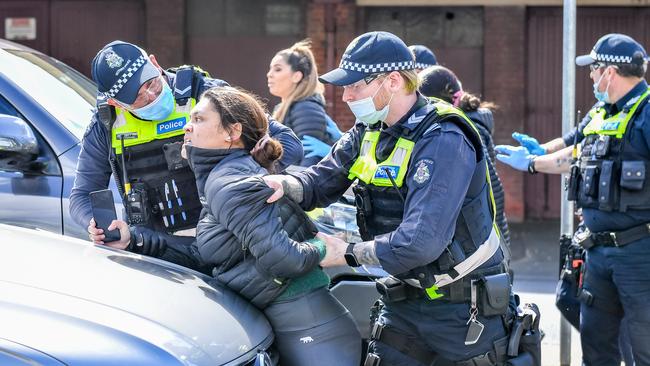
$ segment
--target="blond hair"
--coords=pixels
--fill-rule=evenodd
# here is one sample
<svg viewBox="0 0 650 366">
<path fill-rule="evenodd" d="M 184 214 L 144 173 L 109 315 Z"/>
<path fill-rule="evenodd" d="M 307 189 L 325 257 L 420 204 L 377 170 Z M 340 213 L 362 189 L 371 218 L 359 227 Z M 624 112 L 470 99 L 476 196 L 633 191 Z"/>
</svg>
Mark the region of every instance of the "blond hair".
<svg viewBox="0 0 650 366">
<path fill-rule="evenodd" d="M 324 86 L 318 80 L 318 75 L 317 68 L 314 56 L 311 50 L 311 42 L 308 38 L 296 43 L 289 48 L 278 52 L 276 56 L 282 56 L 284 60 L 291 68 L 293 72 L 301 71 L 303 76 L 294 89 L 279 105 L 273 113 L 273 117 L 277 120 L 282 123 L 291 105 L 295 101 L 300 100 L 315 94 L 319 95 L 323 99 Z"/>
</svg>

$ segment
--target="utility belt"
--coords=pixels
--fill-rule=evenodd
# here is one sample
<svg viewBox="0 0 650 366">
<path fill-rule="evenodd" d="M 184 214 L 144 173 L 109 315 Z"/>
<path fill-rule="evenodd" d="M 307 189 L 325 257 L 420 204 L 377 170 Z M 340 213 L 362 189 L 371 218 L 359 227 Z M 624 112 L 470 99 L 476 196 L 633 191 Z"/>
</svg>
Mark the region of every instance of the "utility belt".
<svg viewBox="0 0 650 366">
<path fill-rule="evenodd" d="M 576 240 L 583 248 L 588 249 L 596 246 L 621 247 L 645 238 L 650 238 L 650 223 L 646 223 L 624 230 L 618 231 L 591 233 L 587 228 L 582 234 L 576 233 Z"/>
<path fill-rule="evenodd" d="M 436 353 L 423 341 L 410 337 L 376 320 L 371 333 L 371 341 L 379 341 L 425 365 L 439 364 L 459 366 L 541 366 L 541 333 L 539 329 L 540 315 L 538 307 L 534 304 L 526 304 L 519 308 L 516 316 L 504 316 L 506 327 L 509 333 L 504 337 L 493 341 L 493 348 L 485 353 L 478 355 L 466 360 L 451 362 L 443 359 Z M 381 356 L 370 351 L 365 358 L 364 366 L 381 366 Z"/>
<path fill-rule="evenodd" d="M 452 303 L 469 303 L 472 299 L 472 290 L 477 294 L 477 305 L 480 314 L 484 316 L 503 315 L 507 313 L 511 284 L 510 277 L 502 264 L 489 268 L 476 270 L 464 277 L 447 285 L 437 288 L 436 292 L 439 296 L 434 300 L 445 301 Z M 386 302 L 396 302 L 413 299 L 428 299 L 432 300 L 426 290 L 409 284 L 393 277 L 386 277 L 376 281 L 377 290 L 382 296 L 382 300 Z"/>
</svg>

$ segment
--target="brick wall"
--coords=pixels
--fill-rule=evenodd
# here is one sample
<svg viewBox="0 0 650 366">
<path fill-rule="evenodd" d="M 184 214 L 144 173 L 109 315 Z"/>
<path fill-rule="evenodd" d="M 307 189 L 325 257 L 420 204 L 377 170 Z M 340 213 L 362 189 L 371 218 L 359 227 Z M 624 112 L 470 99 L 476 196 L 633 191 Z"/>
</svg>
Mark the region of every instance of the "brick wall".
<svg viewBox="0 0 650 366">
<path fill-rule="evenodd" d="M 184 63 L 185 43 L 185 0 L 145 0 L 146 34 L 146 48 L 147 52 L 154 55 L 163 68 L 171 67 L 180 65 Z"/>
<path fill-rule="evenodd" d="M 485 99 L 496 103 L 500 107 L 495 113 L 495 144 L 513 144 L 510 134 L 514 131 L 522 131 L 524 126 L 525 110 L 524 104 L 525 92 L 525 27 L 526 11 L 524 6 L 518 7 L 485 7 L 484 18 L 485 25 L 484 36 L 484 91 Z M 525 217 L 524 194 L 524 175 L 498 162 L 497 167 L 506 195 L 506 213 L 510 221 L 517 222 L 523 221 Z"/>
<path fill-rule="evenodd" d="M 356 37 L 356 6 L 354 2 L 342 0 L 315 0 L 308 5 L 307 14 L 307 36 L 312 39 L 314 54 L 318 65 L 319 73 L 322 74 L 338 66 L 340 58 L 348 44 Z M 326 86 L 326 96 L 328 112 L 344 132 L 354 124 L 354 118 L 346 104 L 341 100 L 343 89 L 340 87 Z M 330 66 L 327 61 L 328 52 L 332 52 Z M 328 25 L 328 16 L 335 18 Z"/>
</svg>

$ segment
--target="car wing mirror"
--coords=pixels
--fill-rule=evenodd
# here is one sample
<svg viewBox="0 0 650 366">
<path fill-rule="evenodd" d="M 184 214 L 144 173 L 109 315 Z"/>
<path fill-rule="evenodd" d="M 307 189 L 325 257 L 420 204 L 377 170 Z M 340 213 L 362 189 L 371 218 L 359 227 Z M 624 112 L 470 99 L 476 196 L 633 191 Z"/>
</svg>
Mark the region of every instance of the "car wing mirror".
<svg viewBox="0 0 650 366">
<path fill-rule="evenodd" d="M 15 116 L 0 114 L 0 170 L 22 170 L 30 166 L 28 165 L 38 159 L 39 149 L 37 138 L 28 123 L 20 118 Z"/>
</svg>

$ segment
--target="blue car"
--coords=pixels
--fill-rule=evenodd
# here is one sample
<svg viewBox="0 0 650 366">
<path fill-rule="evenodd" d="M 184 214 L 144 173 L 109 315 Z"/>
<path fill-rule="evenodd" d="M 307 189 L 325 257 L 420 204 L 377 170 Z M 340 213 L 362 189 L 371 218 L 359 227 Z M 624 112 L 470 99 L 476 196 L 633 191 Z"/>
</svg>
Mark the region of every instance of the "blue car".
<svg viewBox="0 0 650 366">
<path fill-rule="evenodd" d="M 0 39 L 0 222 L 26 227 L 42 229 L 56 233 L 78 237 L 86 237 L 85 229 L 74 222 L 69 214 L 69 197 L 74 181 L 74 175 L 82 137 L 91 120 L 97 92 L 96 86 L 83 75 L 59 61 L 27 47 Z M 116 186 L 111 182 L 115 202 L 121 202 Z M 117 212 L 121 214 L 122 210 L 119 206 Z"/>
</svg>

